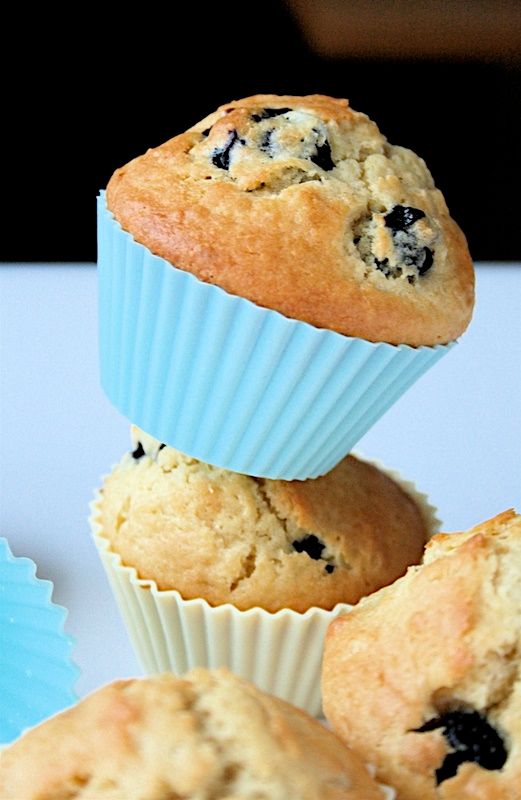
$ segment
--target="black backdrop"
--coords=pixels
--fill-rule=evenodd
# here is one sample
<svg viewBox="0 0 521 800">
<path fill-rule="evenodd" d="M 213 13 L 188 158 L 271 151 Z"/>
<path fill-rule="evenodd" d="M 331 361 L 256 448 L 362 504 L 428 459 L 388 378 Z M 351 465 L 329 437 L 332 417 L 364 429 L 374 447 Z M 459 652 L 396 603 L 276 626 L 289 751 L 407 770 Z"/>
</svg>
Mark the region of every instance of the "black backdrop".
<svg viewBox="0 0 521 800">
<path fill-rule="evenodd" d="M 414 61 L 384 62 L 373 60 L 325 60 L 309 52 L 289 14 L 277 1 L 253 4 L 228 1 L 218 6 L 164 10 L 153 4 L 144 5 L 138 16 L 122 15 L 116 23 L 103 8 L 75 6 L 68 17 L 46 8 L 23 20 L 21 15 L 4 34 L 12 49 L 4 57 L 3 71 L 4 145 L 2 175 L 3 218 L 0 261 L 83 261 L 95 259 L 95 196 L 117 166 L 195 123 L 218 105 L 235 98 L 261 92 L 302 94 L 318 92 L 349 98 L 352 106 L 371 115 L 391 142 L 410 147 L 425 158 L 456 219 L 465 230 L 475 259 L 520 259 L 518 209 L 519 155 L 519 65 L 500 63 Z"/>
</svg>

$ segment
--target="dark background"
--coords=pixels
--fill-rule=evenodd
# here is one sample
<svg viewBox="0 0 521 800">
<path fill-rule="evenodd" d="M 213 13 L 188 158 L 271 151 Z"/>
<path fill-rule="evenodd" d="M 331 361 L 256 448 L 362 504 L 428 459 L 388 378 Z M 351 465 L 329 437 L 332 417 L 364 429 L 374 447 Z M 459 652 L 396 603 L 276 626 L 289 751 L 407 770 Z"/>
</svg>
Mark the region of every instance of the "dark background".
<svg viewBox="0 0 521 800">
<path fill-rule="evenodd" d="M 392 143 L 410 147 L 425 159 L 453 214 L 467 235 L 474 259 L 507 260 L 521 258 L 518 220 L 520 67 L 514 56 L 492 50 L 479 58 L 452 51 L 439 57 L 381 52 L 376 42 L 373 53 L 362 52 L 361 48 L 327 54 L 305 37 L 288 4 L 280 2 L 247 3 L 229 2 L 209 7 L 199 5 L 192 10 L 145 5 L 138 17 L 122 13 L 117 23 L 102 8 L 75 6 L 69 17 L 47 9 L 31 13 L 30 24 L 21 17 L 3 34 L 13 49 L 3 65 L 4 153 L 2 172 L 3 217 L 0 261 L 95 261 L 95 196 L 116 167 L 190 126 L 223 102 L 260 92 L 297 94 L 320 93 L 349 98 L 353 108 L 369 114 Z"/>
</svg>

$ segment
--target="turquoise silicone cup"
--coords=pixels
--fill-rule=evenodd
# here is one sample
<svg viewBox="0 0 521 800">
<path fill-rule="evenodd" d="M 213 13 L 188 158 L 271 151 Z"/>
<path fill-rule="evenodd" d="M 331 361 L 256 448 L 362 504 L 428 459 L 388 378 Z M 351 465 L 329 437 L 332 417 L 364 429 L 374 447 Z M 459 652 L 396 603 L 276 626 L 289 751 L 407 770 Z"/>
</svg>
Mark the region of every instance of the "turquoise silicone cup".
<svg viewBox="0 0 521 800">
<path fill-rule="evenodd" d="M 71 660 L 72 639 L 64 634 L 63 627 L 67 611 L 51 602 L 52 583 L 35 578 L 36 567 L 29 558 L 13 558 L 6 540 L 0 537 L 0 744 L 7 744 L 19 736 L 25 729 L 34 725 L 51 715 L 69 706 L 77 700 L 73 687 L 79 675 L 79 670 Z"/>
<path fill-rule="evenodd" d="M 107 209 L 103 192 L 98 201 L 100 362 L 102 387 L 113 404 L 131 421 L 156 438 L 199 460 L 248 475 L 287 479 L 304 479 L 324 474 L 340 461 L 396 400 L 452 346 L 423 347 L 397 346 L 347 337 L 288 318 L 205 283 L 156 256 L 121 228 Z"/>
</svg>

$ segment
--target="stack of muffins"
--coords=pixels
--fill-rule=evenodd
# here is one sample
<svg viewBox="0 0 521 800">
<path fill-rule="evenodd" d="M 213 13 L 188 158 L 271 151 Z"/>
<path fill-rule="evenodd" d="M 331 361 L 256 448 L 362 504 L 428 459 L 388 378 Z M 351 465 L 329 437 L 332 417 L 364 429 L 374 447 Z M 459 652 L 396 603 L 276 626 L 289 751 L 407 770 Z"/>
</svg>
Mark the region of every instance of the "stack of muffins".
<svg viewBox="0 0 521 800">
<path fill-rule="evenodd" d="M 389 145 L 373 123 L 339 99 L 264 95 L 225 105 L 195 127 L 116 171 L 99 203 L 101 372 L 106 394 L 131 420 L 132 448 L 106 479 L 91 508 L 94 537 L 138 653 L 147 672 L 223 666 L 317 715 L 322 680 L 326 716 L 343 743 L 309 716 L 225 670 L 193 670 L 182 679 L 169 675 L 113 684 L 21 740 L 0 761 L 0 796 L 27 800 L 58 797 L 212 800 L 228 798 L 275 800 L 287 798 L 521 800 L 521 561 L 521 518 L 509 511 L 466 533 L 433 536 L 439 523 L 426 497 L 395 473 L 348 453 L 357 440 L 421 374 L 444 354 L 469 323 L 473 302 L 473 271 L 466 244 L 422 161 L 409 151 Z M 370 777 L 368 762 L 397 793 Z"/>
<path fill-rule="evenodd" d="M 448 350 L 470 320 L 473 302 L 473 268 L 465 242 L 423 162 L 410 151 L 389 145 L 374 123 L 342 101 L 320 96 L 299 97 L 263 95 L 225 105 L 186 132 L 117 170 L 99 201 L 100 348 L 102 385 L 111 400 L 133 422 L 131 451 L 106 481 L 92 508 L 95 537 L 135 647 L 147 672 L 226 666 L 265 689 L 316 714 L 320 712 L 320 670 L 323 640 L 328 623 L 362 597 L 395 580 L 421 558 L 425 542 L 436 530 L 437 520 L 425 497 L 398 476 L 348 454 L 354 444 L 399 396 Z"/>
</svg>

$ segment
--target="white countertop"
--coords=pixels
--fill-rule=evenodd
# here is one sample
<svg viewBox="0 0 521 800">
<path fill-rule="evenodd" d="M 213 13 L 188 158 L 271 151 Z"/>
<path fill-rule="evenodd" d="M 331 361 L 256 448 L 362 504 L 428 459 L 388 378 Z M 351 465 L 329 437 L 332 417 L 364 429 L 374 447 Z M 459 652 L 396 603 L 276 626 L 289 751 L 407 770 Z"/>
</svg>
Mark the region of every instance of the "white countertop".
<svg viewBox="0 0 521 800">
<path fill-rule="evenodd" d="M 54 600 L 69 609 L 67 629 L 76 638 L 75 659 L 83 672 L 77 687 L 80 696 L 112 678 L 141 674 L 88 532 L 88 503 L 101 477 L 129 446 L 128 424 L 104 397 L 98 383 L 96 313 L 96 278 L 94 265 L 2 265 L 0 273 L 0 535 L 6 536 L 15 555 L 31 557 L 38 565 L 38 576 L 55 582 Z M 477 269 L 478 300 L 473 323 L 456 348 L 412 387 L 361 441 L 357 449 L 397 469 L 428 493 L 438 508 L 446 530 L 464 529 L 514 505 L 521 509 L 521 265 L 480 265 Z"/>
</svg>

